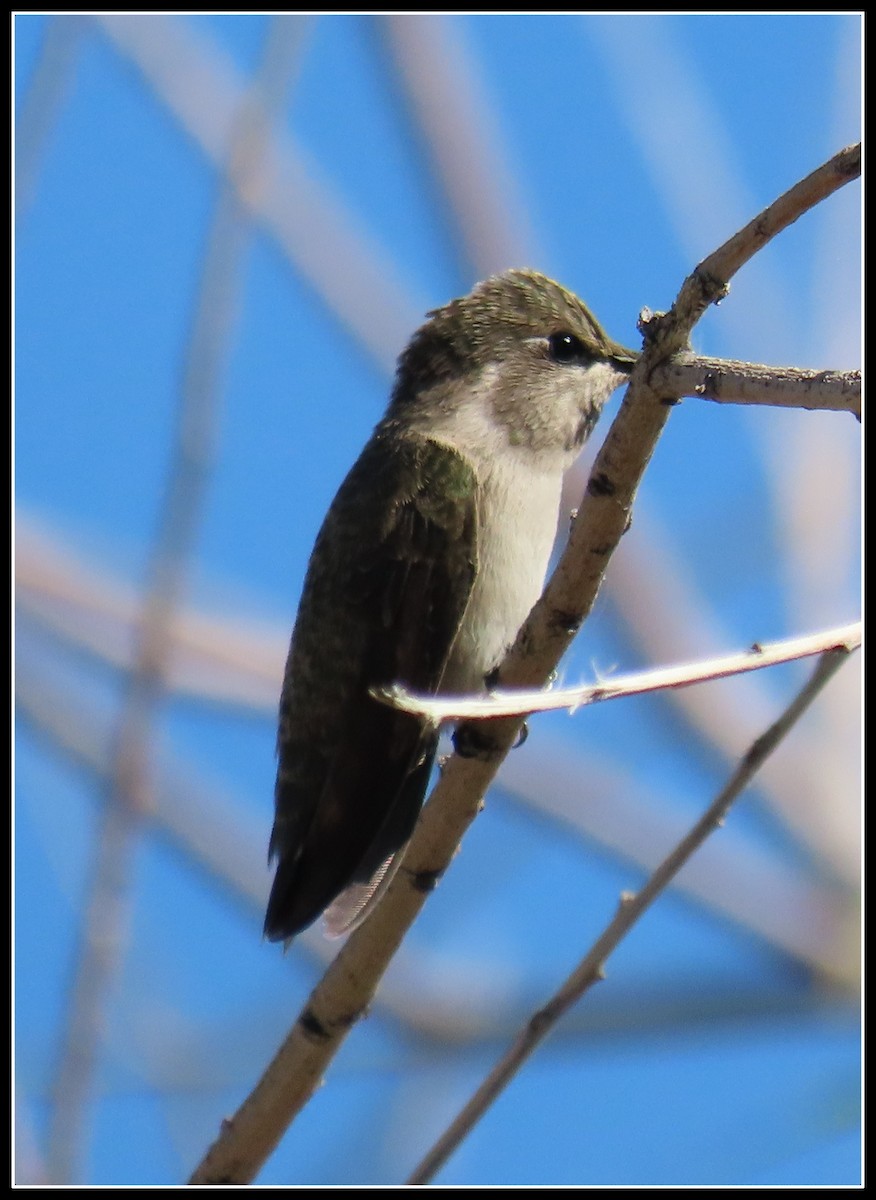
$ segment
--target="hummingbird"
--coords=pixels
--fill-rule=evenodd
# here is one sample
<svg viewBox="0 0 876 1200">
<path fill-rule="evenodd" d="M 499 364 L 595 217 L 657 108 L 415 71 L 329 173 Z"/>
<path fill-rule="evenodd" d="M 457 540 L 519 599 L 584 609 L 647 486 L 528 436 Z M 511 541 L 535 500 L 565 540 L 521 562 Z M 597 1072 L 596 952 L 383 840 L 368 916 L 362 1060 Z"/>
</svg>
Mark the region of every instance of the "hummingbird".
<svg viewBox="0 0 876 1200">
<path fill-rule="evenodd" d="M 279 709 L 275 814 L 268 855 L 277 865 L 263 929 L 268 940 L 287 942 L 325 913 L 326 932 L 337 936 L 359 925 L 382 895 L 400 862 L 422 806 L 438 744 L 435 724 L 379 703 L 371 689 L 397 684 L 424 695 L 482 692 L 541 592 L 557 530 L 563 475 L 578 455 L 611 392 L 629 375 L 638 354 L 611 340 L 585 305 L 562 285 L 532 270 L 514 269 L 488 278 L 465 295 L 429 313 L 399 358 L 388 408 L 330 505 L 310 557 L 286 664 Z"/>
</svg>

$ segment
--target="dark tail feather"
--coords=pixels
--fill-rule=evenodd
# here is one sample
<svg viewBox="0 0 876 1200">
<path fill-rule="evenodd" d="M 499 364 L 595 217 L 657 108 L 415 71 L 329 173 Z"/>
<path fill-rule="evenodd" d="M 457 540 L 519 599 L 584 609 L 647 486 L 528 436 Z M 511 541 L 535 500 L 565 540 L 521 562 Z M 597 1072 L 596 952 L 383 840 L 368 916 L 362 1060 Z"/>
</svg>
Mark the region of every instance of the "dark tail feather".
<svg viewBox="0 0 876 1200">
<path fill-rule="evenodd" d="M 265 917 L 264 934 L 271 941 L 288 941 L 316 920 L 319 915 L 338 902 L 339 906 L 331 919 L 329 933 L 338 936 L 360 924 L 380 899 L 396 871 L 421 809 L 439 738 L 432 734 L 421 744 L 416 766 L 407 776 L 385 819 L 352 870 L 338 878 L 336 861 L 314 861 L 313 849 L 308 856 L 305 848 L 285 857 L 281 851 Z"/>
</svg>

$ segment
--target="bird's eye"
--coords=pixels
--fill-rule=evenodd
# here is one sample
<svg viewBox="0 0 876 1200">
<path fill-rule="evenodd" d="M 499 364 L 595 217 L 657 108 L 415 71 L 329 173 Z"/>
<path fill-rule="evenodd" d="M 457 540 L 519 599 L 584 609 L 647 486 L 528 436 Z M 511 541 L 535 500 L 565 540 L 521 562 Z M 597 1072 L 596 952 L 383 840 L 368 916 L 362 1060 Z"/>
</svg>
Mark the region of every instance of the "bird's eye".
<svg viewBox="0 0 876 1200">
<path fill-rule="evenodd" d="M 553 334 L 548 338 L 548 344 L 549 354 L 552 360 L 559 363 L 568 363 L 581 361 L 591 357 L 587 352 L 583 342 L 575 335 L 566 331 L 561 331 Z"/>
</svg>

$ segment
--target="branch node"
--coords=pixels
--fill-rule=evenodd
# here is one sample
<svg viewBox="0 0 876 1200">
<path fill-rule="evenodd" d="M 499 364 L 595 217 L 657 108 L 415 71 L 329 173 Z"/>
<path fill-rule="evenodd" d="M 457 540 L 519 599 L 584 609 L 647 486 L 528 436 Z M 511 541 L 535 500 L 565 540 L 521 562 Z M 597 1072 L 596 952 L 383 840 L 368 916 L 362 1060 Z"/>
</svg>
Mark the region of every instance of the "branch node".
<svg viewBox="0 0 876 1200">
<path fill-rule="evenodd" d="M 298 1022 L 307 1037 L 318 1042 L 327 1042 L 332 1036 L 331 1032 L 316 1015 L 311 1007 L 306 1007 L 299 1016 Z"/>
<path fill-rule="evenodd" d="M 492 735 L 485 730 L 483 726 L 472 723 L 466 723 L 459 726 L 452 735 L 453 746 L 456 752 L 461 758 L 474 759 L 484 762 L 491 762 L 501 755 L 503 748 Z"/>
<path fill-rule="evenodd" d="M 719 278 L 699 264 L 695 269 L 693 275 L 700 287 L 705 305 L 715 304 L 717 307 L 728 294 L 731 286 L 724 280 Z"/>
<path fill-rule="evenodd" d="M 570 636 L 574 636 L 582 624 L 583 615 L 578 612 L 559 610 L 552 610 L 549 615 L 549 621 L 552 628 L 558 632 Z"/>
<path fill-rule="evenodd" d="M 594 496 L 611 496 L 615 494 L 616 489 L 616 485 L 604 471 L 592 474 L 587 485 L 587 491 Z"/>
<path fill-rule="evenodd" d="M 426 894 L 430 893 L 434 891 L 443 875 L 444 868 L 429 870 L 423 870 L 415 872 L 409 871 L 408 874 L 412 887 L 419 892 Z"/>
</svg>

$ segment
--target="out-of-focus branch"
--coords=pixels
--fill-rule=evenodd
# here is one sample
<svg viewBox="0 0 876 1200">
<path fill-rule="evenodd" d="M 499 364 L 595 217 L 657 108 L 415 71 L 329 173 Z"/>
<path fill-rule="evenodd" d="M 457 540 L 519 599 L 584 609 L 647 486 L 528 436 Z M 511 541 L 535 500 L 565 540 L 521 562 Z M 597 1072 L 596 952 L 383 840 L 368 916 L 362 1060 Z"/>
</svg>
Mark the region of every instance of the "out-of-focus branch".
<svg viewBox="0 0 876 1200">
<path fill-rule="evenodd" d="M 514 265 L 538 261 L 534 233 L 525 217 L 496 123 L 495 108 L 469 57 L 453 17 L 447 14 L 391 13 L 375 18 L 377 27 L 391 51 L 416 119 L 417 130 L 427 147 L 438 183 L 444 192 L 466 259 L 479 279 Z"/>
<path fill-rule="evenodd" d="M 18 112 L 15 133 L 15 209 L 16 223 L 25 214 L 34 196 L 41 161 L 70 86 L 82 38 L 88 27 L 87 19 L 77 14 L 59 14 L 48 18 L 36 66 Z"/>
<path fill-rule="evenodd" d="M 189 1182 L 197 1184 L 242 1183 L 252 1179 L 289 1124 L 311 1096 L 350 1028 L 366 1009 L 382 975 L 433 886 L 448 865 L 463 834 L 481 807 L 483 796 L 520 730 L 520 718 L 501 718 L 457 731 L 458 744 L 466 744 L 468 756 L 453 755 L 423 812 L 403 864 L 382 901 L 368 920 L 350 936 L 307 1002 L 282 1047 L 251 1094 L 223 1128 Z M 638 486 L 677 396 L 652 390 L 650 375 L 667 357 L 685 348 L 693 325 L 709 305 L 726 294 L 730 277 L 766 240 L 852 176 L 846 150 L 786 194 L 704 262 L 687 279 L 670 314 L 643 323 L 645 347 L 620 410 L 597 457 L 568 548 L 502 666 L 499 683 L 507 687 L 543 687 L 592 606 L 608 562 L 626 528 Z"/>
<path fill-rule="evenodd" d="M 283 102 L 292 67 L 297 63 L 298 23 L 292 19 L 277 19 L 268 40 L 261 73 L 239 112 L 227 149 L 229 172 L 236 185 L 223 187 L 209 237 L 182 385 L 175 445 L 149 573 L 149 580 L 135 659 L 114 736 L 107 802 L 97 840 L 65 1029 L 53 1088 L 54 1106 L 49 1136 L 49 1172 L 55 1183 L 75 1182 L 84 1144 L 88 1111 L 110 991 L 121 962 L 128 925 L 129 875 L 142 815 L 150 808 L 154 760 L 153 725 L 165 688 L 165 678 L 173 644 L 170 630 L 182 596 L 214 453 L 219 385 L 236 313 L 237 278 L 246 241 L 237 190 L 260 190 L 264 148 L 270 127 Z"/>
<path fill-rule="evenodd" d="M 410 295 L 393 264 L 372 239 L 335 190 L 324 181 L 288 132 L 279 132 L 267 149 L 264 186 L 255 196 L 244 190 L 239 193 L 253 220 L 258 221 L 277 242 L 286 257 L 386 375 L 393 373 L 396 356 L 428 306 Z M 155 95 L 217 168 L 225 171 L 225 152 L 236 112 L 245 97 L 246 85 L 231 62 L 219 48 L 176 14 L 101 13 L 95 18 L 117 51 L 134 63 Z"/>
<path fill-rule="evenodd" d="M 710 834 L 720 827 L 734 802 L 749 784 L 762 764 L 809 706 L 830 678 L 847 659 L 850 650 L 846 646 L 826 651 L 819 661 L 811 677 L 778 719 L 751 745 L 728 782 L 693 828 L 656 869 L 639 892 L 624 894 L 615 916 L 574 971 L 543 1008 L 534 1014 L 508 1051 L 490 1073 L 457 1117 L 409 1177 L 408 1184 L 428 1183 L 563 1015 L 597 982 L 604 977 L 604 964 L 609 956 L 638 920 Z"/>
<path fill-rule="evenodd" d="M 122 671 L 131 670 L 144 604 L 135 587 L 105 567 L 77 555 L 60 537 L 32 524 L 18 511 L 15 532 L 15 594 L 17 614 L 36 622 L 52 636 Z M 282 680 L 282 664 L 288 642 L 288 629 L 278 622 L 261 624 L 254 619 L 206 613 L 187 605 L 176 610 L 167 633 L 173 644 L 165 672 L 165 689 L 208 702 L 274 714 Z"/>
</svg>

